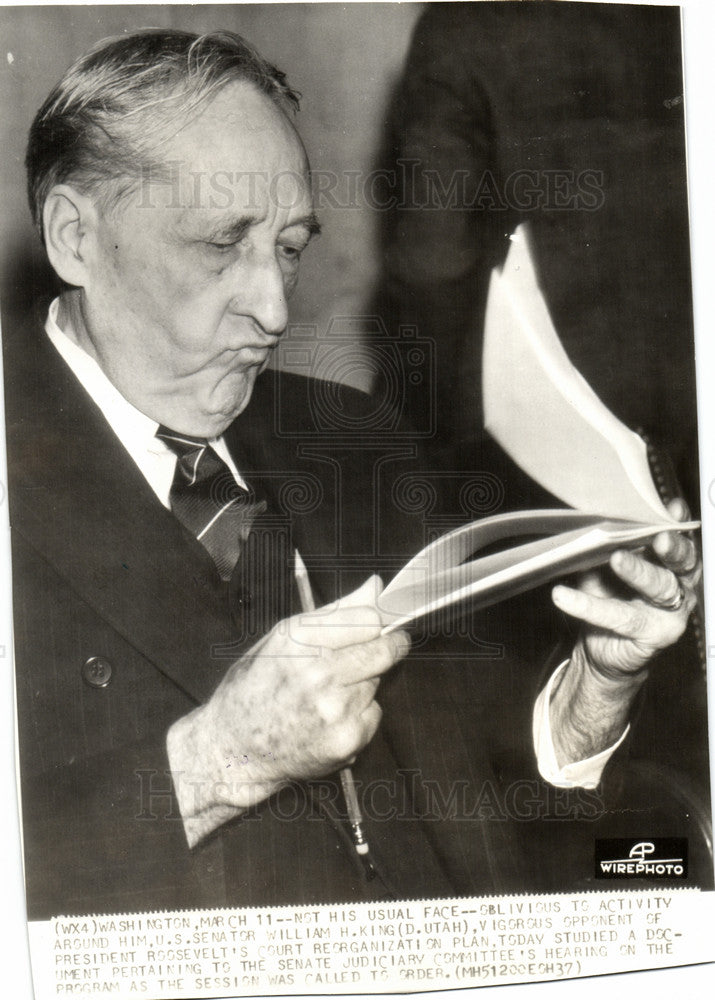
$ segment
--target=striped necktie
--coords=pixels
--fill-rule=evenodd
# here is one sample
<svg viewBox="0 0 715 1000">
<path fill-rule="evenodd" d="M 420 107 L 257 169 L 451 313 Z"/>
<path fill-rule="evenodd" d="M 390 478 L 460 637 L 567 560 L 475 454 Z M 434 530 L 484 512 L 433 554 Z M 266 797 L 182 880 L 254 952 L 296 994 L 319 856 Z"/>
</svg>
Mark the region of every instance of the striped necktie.
<svg viewBox="0 0 715 1000">
<path fill-rule="evenodd" d="M 172 512 L 208 551 L 215 563 L 222 580 L 226 581 L 230 579 L 255 518 L 266 510 L 266 501 L 257 502 L 251 493 L 239 486 L 229 468 L 205 439 L 177 433 L 160 425 L 155 435 L 178 456 L 169 498 Z"/>
</svg>

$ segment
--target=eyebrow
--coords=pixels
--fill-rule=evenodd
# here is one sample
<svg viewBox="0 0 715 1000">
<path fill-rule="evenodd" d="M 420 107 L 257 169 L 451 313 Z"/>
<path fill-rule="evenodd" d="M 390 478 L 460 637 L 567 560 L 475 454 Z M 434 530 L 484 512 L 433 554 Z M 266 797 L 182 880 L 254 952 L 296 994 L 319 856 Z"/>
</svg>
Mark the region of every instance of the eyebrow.
<svg viewBox="0 0 715 1000">
<path fill-rule="evenodd" d="M 311 212 L 308 216 L 298 221 L 297 224 L 306 226 L 311 237 L 320 235 L 322 228 L 315 212 Z"/>
<path fill-rule="evenodd" d="M 227 242 L 240 241 L 256 220 L 249 216 L 243 216 L 232 221 L 217 225 L 215 228 L 206 233 L 206 239 L 213 241 L 225 240 Z"/>
<path fill-rule="evenodd" d="M 244 216 L 218 227 L 210 232 L 207 237 L 211 240 L 239 241 L 257 220 L 251 216 Z M 321 231 L 321 226 L 315 213 L 311 212 L 310 214 L 290 222 L 285 229 L 300 227 L 307 229 L 310 238 L 319 235 Z"/>
</svg>

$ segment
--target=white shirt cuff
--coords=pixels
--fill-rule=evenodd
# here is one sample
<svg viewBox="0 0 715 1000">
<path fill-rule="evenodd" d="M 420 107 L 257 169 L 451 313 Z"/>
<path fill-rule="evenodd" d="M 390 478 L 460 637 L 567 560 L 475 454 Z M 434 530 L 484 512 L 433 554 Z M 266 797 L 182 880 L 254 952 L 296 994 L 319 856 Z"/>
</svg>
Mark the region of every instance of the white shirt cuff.
<svg viewBox="0 0 715 1000">
<path fill-rule="evenodd" d="M 536 700 L 533 716 L 533 736 L 538 768 L 541 775 L 546 781 L 557 787 L 580 787 L 591 789 L 598 787 L 603 769 L 614 752 L 622 743 L 630 728 L 629 724 L 617 742 L 608 748 L 589 758 L 559 767 L 556 758 L 552 738 L 549 712 L 552 688 L 556 679 L 568 661 L 564 661 L 554 672 Z"/>
</svg>

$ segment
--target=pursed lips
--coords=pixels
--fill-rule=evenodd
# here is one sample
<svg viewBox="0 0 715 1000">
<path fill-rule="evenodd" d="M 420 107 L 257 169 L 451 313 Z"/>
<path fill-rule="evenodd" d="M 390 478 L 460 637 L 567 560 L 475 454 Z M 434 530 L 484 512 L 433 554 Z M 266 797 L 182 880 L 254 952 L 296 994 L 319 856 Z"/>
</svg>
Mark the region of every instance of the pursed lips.
<svg viewBox="0 0 715 1000">
<path fill-rule="evenodd" d="M 261 341 L 243 343 L 235 347 L 227 347 L 217 359 L 219 364 L 224 364 L 229 368 L 238 368 L 264 363 L 271 351 L 275 349 L 279 338 L 271 337 Z"/>
</svg>

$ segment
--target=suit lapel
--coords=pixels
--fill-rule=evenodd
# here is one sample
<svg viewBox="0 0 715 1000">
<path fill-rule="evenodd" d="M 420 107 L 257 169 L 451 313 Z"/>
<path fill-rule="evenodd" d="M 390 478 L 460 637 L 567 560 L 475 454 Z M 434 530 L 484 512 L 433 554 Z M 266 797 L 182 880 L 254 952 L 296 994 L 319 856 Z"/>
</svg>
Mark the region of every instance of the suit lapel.
<svg viewBox="0 0 715 1000">
<path fill-rule="evenodd" d="M 226 601 L 209 555 L 158 500 L 100 412 L 44 336 L 26 330 L 17 346 L 6 337 L 7 371 L 14 373 L 6 388 L 7 423 L 11 480 L 11 524 L 100 616 L 198 704 L 209 698 L 240 649 Z M 323 565 L 328 555 L 340 555 L 325 542 L 326 518 L 335 519 L 335 484 L 322 466 L 302 461 L 296 441 L 275 434 L 273 376 L 263 378 L 248 409 L 227 433 L 228 444 L 242 473 L 261 496 L 267 496 L 274 512 L 283 513 L 295 529 L 291 539 L 309 564 Z M 450 886 L 419 824 L 410 825 L 409 851 L 393 824 L 370 823 L 370 839 L 404 894 L 417 894 L 425 884 L 448 894 Z M 397 763 L 380 733 L 357 764 L 367 781 L 394 775 Z M 320 509 L 286 511 L 285 488 L 310 475 L 321 485 Z M 328 571 L 311 573 L 318 604 L 333 599 L 340 577 Z M 308 407 L 303 379 L 291 382 L 290 400 L 297 421 L 305 423 Z M 344 838 L 342 822 L 327 813 Z M 364 890 L 369 899 L 374 892 L 369 886 Z"/>
<path fill-rule="evenodd" d="M 15 376 L 6 389 L 11 495 L 11 523 L 89 605 L 193 699 L 200 702 L 209 696 L 225 671 L 226 661 L 212 656 L 212 647 L 235 640 L 224 591 L 218 586 L 210 557 L 158 500 L 100 412 L 46 338 L 25 336 L 19 365 L 14 358 L 7 366 Z"/>
</svg>

